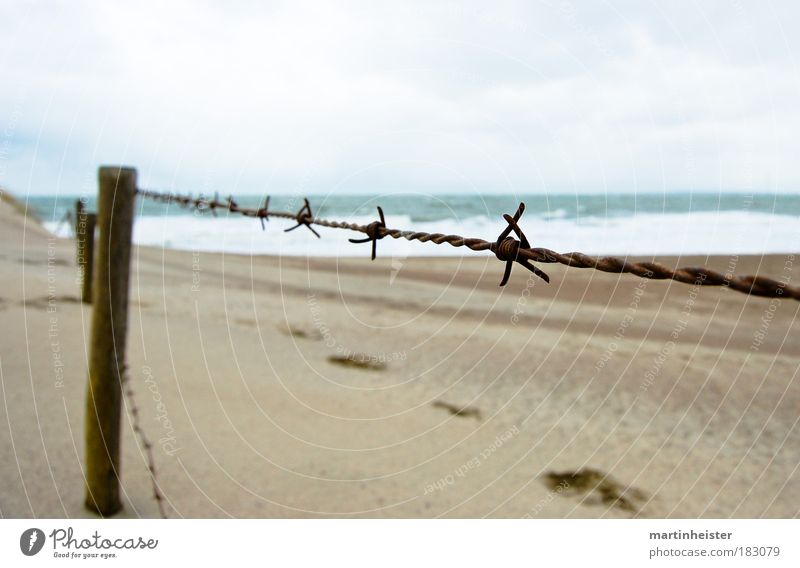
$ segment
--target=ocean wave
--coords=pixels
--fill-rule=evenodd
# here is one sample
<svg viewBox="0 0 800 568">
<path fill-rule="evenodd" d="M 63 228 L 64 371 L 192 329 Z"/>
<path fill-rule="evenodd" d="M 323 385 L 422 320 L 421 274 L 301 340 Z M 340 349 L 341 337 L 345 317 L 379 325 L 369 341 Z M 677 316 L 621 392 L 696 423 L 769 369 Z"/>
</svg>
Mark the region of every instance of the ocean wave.
<svg viewBox="0 0 800 568">
<path fill-rule="evenodd" d="M 541 215 L 526 213 L 522 226 L 533 246 L 547 247 L 561 252 L 580 251 L 589 254 L 635 255 L 722 254 L 751 254 L 797 252 L 800 241 L 800 217 L 738 211 L 642 214 L 623 216 L 591 216 L 572 218 L 552 211 Z M 133 238 L 136 244 L 158 247 L 241 254 L 265 254 L 305 256 L 362 256 L 368 254 L 367 245 L 359 246 L 349 243 L 346 238 L 359 235 L 340 230 L 318 227 L 322 239 L 318 239 L 302 227 L 288 233 L 282 231 L 292 223 L 283 220 L 271 219 L 264 233 L 258 221 L 238 217 L 180 216 L 143 216 L 136 219 Z M 459 235 L 494 240 L 503 227 L 502 220 L 481 215 L 458 220 L 444 219 L 428 222 L 414 222 L 409 215 L 389 215 L 386 224 L 394 228 Z M 463 255 L 466 249 L 385 238 L 380 245 L 381 254 L 394 257 Z M 342 220 L 366 225 L 374 220 L 375 216 L 353 216 Z M 50 222 L 45 225 L 58 236 L 67 236 L 67 227 Z"/>
</svg>

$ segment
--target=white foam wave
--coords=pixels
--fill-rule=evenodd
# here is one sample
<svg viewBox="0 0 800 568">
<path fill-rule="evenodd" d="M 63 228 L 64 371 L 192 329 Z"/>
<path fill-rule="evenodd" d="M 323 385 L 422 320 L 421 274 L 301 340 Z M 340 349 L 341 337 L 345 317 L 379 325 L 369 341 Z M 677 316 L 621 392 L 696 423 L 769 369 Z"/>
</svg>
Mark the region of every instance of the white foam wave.
<svg viewBox="0 0 800 568">
<path fill-rule="evenodd" d="M 800 218 L 793 216 L 724 211 L 725 212 L 639 214 L 623 217 L 585 217 L 576 220 L 550 216 L 546 218 L 527 214 L 521 223 L 532 245 L 546 247 L 563 252 L 580 251 L 590 254 L 638 255 L 717 254 L 751 254 L 797 252 L 800 248 Z M 235 217 L 188 216 L 154 216 L 136 218 L 133 242 L 143 245 L 178 249 L 233 253 L 332 256 L 362 256 L 368 254 L 368 245 L 357 246 L 348 242 L 346 238 L 364 236 L 340 230 L 317 227 L 323 239 L 317 240 L 304 226 L 286 234 L 282 230 L 292 225 L 291 221 L 275 219 L 270 221 L 264 233 L 258 220 Z M 433 222 L 412 222 L 408 216 L 388 216 L 387 225 L 396 228 L 461 235 L 494 240 L 502 227 L 501 221 L 481 216 L 460 220 L 444 219 Z M 379 244 L 382 255 L 395 257 L 416 256 L 448 256 L 464 254 L 465 249 L 386 238 Z M 68 229 L 55 223 L 45 223 L 48 230 L 65 237 Z M 348 221 L 368 225 L 375 217 L 351 217 Z"/>
</svg>

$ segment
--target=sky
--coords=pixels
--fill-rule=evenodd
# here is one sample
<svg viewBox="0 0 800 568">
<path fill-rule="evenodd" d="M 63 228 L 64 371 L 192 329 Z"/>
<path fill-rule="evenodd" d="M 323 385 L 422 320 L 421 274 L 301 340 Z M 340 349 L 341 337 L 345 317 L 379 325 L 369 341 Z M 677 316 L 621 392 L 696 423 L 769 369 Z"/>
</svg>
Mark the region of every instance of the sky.
<svg viewBox="0 0 800 568">
<path fill-rule="evenodd" d="M 796 2 L 571 1 L 549 0 L 474 2 L 128 2 L 66 1 L 0 2 L 0 185 L 15 194 L 90 194 L 96 191 L 96 170 L 100 164 L 136 166 L 141 187 L 209 193 L 377 193 L 409 190 L 436 193 L 771 192 L 800 193 L 800 72 L 800 8 Z"/>
</svg>

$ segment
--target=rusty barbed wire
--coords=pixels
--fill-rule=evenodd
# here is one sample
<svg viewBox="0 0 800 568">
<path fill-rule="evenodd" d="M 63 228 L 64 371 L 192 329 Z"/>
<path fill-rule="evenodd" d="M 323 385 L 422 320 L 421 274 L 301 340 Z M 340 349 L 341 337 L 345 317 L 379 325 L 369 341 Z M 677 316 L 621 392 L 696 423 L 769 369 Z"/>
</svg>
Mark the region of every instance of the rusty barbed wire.
<svg viewBox="0 0 800 568">
<path fill-rule="evenodd" d="M 314 222 L 314 218 L 308 199 L 304 199 L 304 206 L 297 212 L 295 219 L 297 224 L 284 230 L 284 232 L 289 232 L 294 230 L 301 226 L 306 226 L 317 238 L 321 238 L 320 234 L 310 225 Z"/>
<path fill-rule="evenodd" d="M 153 496 L 156 501 L 161 518 L 166 519 L 168 518 L 164 505 L 164 497 L 161 495 L 156 474 L 155 463 L 152 448 L 152 444 L 145 434 L 141 426 L 139 418 L 139 410 L 135 400 L 135 394 L 130 386 L 130 382 L 126 369 L 123 375 L 123 387 L 128 403 L 128 408 L 131 415 L 131 426 L 138 438 L 140 443 L 146 454 L 149 476 L 151 481 L 153 492 Z"/>
<path fill-rule="evenodd" d="M 359 243 L 372 242 L 371 260 L 375 260 L 376 257 L 377 241 L 383 238 L 385 235 L 380 234 L 382 229 L 386 229 L 385 218 L 382 208 L 379 205 L 377 208 L 380 220 L 379 221 L 375 221 L 366 226 L 367 238 L 361 239 L 348 239 L 349 242 L 354 243 Z"/>
<path fill-rule="evenodd" d="M 304 225 L 319 237 L 311 225 L 337 229 L 345 229 L 366 234 L 367 239 L 349 239 L 358 243 L 372 242 L 372 258 L 375 258 L 377 240 L 387 237 L 469 248 L 474 251 L 489 251 L 506 264 L 500 287 L 507 283 L 514 263 L 519 264 L 547 282 L 550 278 L 531 262 L 556 263 L 575 268 L 589 268 L 608 273 L 630 274 L 643 278 L 657 280 L 668 280 L 700 286 L 722 286 L 738 292 L 761 297 L 800 299 L 800 287 L 789 286 L 788 282 L 755 275 L 737 276 L 727 272 L 719 272 L 703 267 L 685 267 L 673 269 L 659 263 L 643 261 L 637 262 L 615 257 L 594 257 L 579 252 L 559 253 L 549 249 L 531 246 L 518 224 L 525 208 L 522 202 L 514 216 L 503 215 L 507 225 L 496 241 L 492 242 L 477 238 L 466 238 L 461 236 L 386 228 L 382 209 L 378 208 L 380 220 L 366 225 L 323 219 L 314 217 L 307 199 L 299 212 L 295 213 L 268 210 L 269 197 L 265 202 L 265 206 L 259 209 L 241 208 L 230 197 L 227 203 L 201 196 L 196 197 L 138 189 L 137 193 L 146 198 L 165 203 L 175 203 L 185 208 L 193 208 L 199 211 L 225 209 L 229 212 L 260 219 L 262 223 L 270 217 L 290 219 L 297 223 L 286 232 Z M 510 237 L 512 231 L 518 238 Z"/>
</svg>

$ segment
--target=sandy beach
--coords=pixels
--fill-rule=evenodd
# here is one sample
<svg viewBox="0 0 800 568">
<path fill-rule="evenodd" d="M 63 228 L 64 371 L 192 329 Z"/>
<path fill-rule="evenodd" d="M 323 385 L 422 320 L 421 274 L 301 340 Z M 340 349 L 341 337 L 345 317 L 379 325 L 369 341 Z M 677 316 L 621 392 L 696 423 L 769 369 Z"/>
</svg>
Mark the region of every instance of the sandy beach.
<svg viewBox="0 0 800 568">
<path fill-rule="evenodd" d="M 498 288 L 503 266 L 490 254 L 461 258 L 368 259 L 368 244 L 361 259 L 256 257 L 142 248 L 134 250 L 128 340 L 128 375 L 144 431 L 152 443 L 158 483 L 169 517 L 607 517 L 796 517 L 800 511 L 800 330 L 798 301 L 750 297 L 731 291 L 542 265 L 553 283 L 534 282 L 524 270 L 515 269 L 506 288 Z M 3 202 L 0 206 L 0 325 L 0 380 L 3 402 L 0 406 L 0 514 L 4 517 L 83 517 L 83 429 L 90 308 L 79 302 L 74 242 L 55 238 Z M 122 479 L 125 517 L 158 517 L 145 455 L 126 408 L 123 427 Z M 760 257 L 658 258 L 669 266 L 699 265 L 798 280 L 797 259 L 788 254 Z"/>
</svg>

